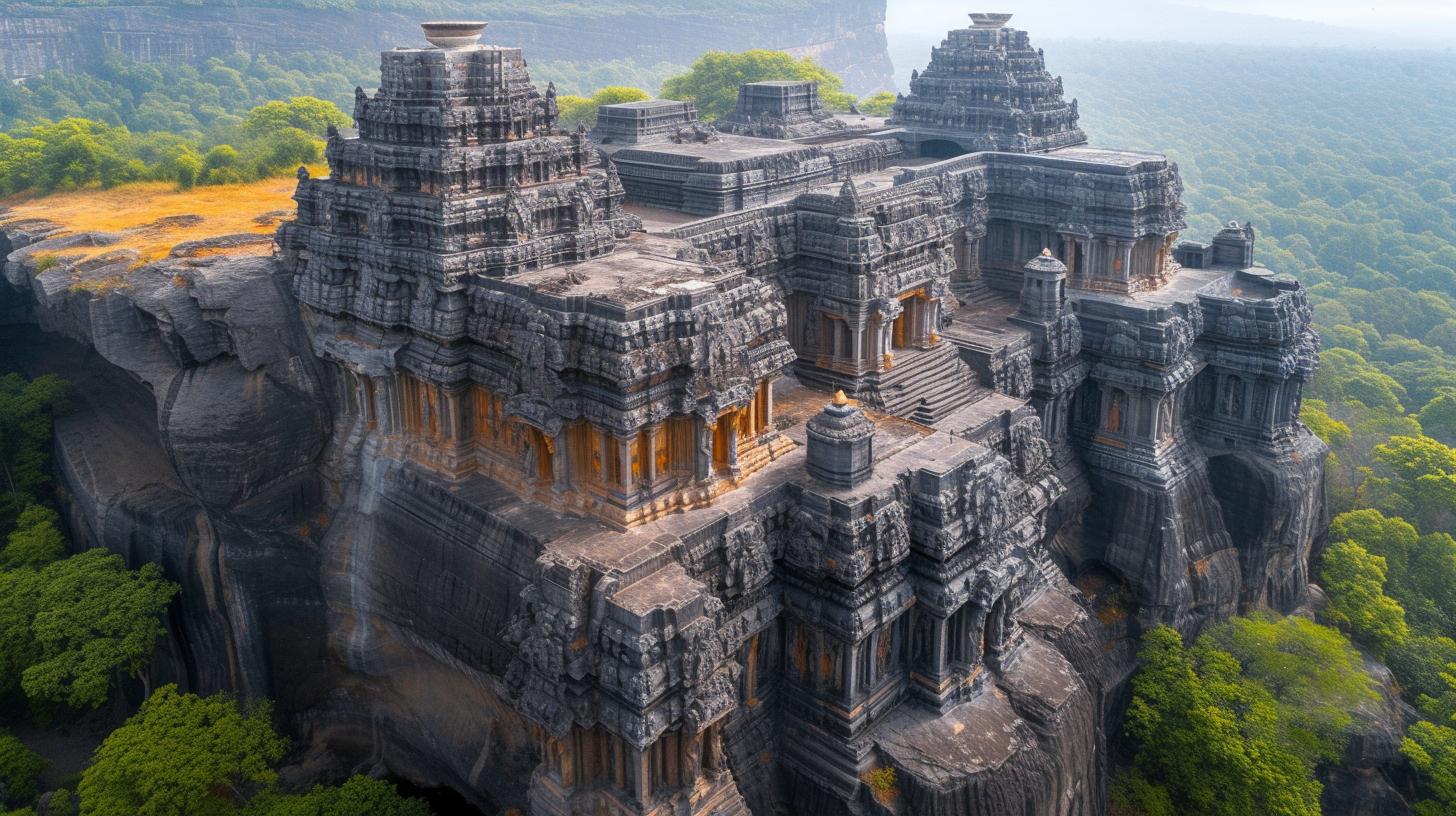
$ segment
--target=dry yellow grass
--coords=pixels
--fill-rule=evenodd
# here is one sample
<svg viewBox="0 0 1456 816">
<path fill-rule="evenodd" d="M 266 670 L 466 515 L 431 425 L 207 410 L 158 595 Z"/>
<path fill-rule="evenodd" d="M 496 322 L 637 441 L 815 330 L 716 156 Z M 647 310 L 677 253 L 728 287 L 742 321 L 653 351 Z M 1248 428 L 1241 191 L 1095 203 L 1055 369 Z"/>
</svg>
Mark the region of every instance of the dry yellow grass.
<svg viewBox="0 0 1456 816">
<path fill-rule="evenodd" d="M 58 252 L 59 256 L 88 258 L 119 249 L 131 249 L 139 252 L 141 264 L 166 257 L 177 244 L 231 234 L 271 235 L 281 217 L 262 217 L 285 210 L 290 216 L 295 206 L 291 198 L 298 182 L 292 175 L 239 185 L 199 187 L 185 192 L 166 182 L 133 184 L 108 190 L 88 190 L 21 199 L 0 200 L 0 225 L 11 220 L 45 219 L 61 225 L 66 233 L 96 232 L 121 233 L 121 242 L 103 247 L 65 249 Z M 209 249 L 200 254 L 262 255 L 271 251 L 267 243 L 255 243 L 224 250 Z"/>
</svg>

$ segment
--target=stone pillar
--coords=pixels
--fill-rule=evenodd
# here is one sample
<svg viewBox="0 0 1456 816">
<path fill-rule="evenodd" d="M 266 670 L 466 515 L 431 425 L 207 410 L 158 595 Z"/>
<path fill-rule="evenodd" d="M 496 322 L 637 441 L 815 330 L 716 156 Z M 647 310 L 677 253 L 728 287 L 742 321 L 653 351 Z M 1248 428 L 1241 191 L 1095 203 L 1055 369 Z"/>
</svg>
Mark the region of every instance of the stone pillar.
<svg viewBox="0 0 1456 816">
<path fill-rule="evenodd" d="M 651 780 L 650 757 L 651 745 L 646 750 L 637 751 L 632 769 L 637 801 L 645 805 L 651 798 Z"/>
<path fill-rule="evenodd" d="M 567 491 L 571 487 L 570 459 L 571 453 L 567 447 L 567 434 L 564 425 L 562 430 L 549 438 L 552 468 L 553 490 L 559 493 Z"/>
<path fill-rule="evenodd" d="M 929 667 L 930 677 L 937 682 L 947 674 L 947 629 L 948 619 L 933 615 L 930 619 L 930 629 L 931 640 L 929 652 Z"/>
<path fill-rule="evenodd" d="M 632 470 L 632 445 L 633 437 L 616 437 L 616 449 L 619 465 L 619 473 L 618 488 L 625 495 L 630 496 L 636 492 L 636 488 Z"/>
<path fill-rule="evenodd" d="M 852 337 L 852 349 L 851 354 L 855 370 L 858 371 L 862 369 L 863 361 L 863 343 L 865 330 L 863 325 L 858 324 L 851 327 Z"/>
<path fill-rule="evenodd" d="M 773 397 L 774 387 L 772 378 L 765 381 L 763 388 L 764 394 L 764 430 L 770 430 L 773 426 L 773 419 L 774 401 Z"/>
<path fill-rule="evenodd" d="M 1132 280 L 1132 253 L 1134 246 L 1133 242 L 1125 241 L 1118 242 L 1117 257 L 1121 261 L 1122 269 L 1119 278 L 1120 281 L 1127 282 Z"/>
<path fill-rule="evenodd" d="M 598 429 L 597 442 L 601 470 L 598 476 L 600 484 L 606 485 L 610 483 L 611 477 L 611 463 L 614 458 L 614 453 L 610 433 L 604 429 Z"/>
<path fill-rule="evenodd" d="M 695 461 L 695 478 L 700 482 L 710 480 L 713 474 L 713 427 L 705 420 L 700 419 L 697 431 L 697 447 Z"/>
<path fill-rule="evenodd" d="M 738 431 L 735 418 L 728 429 L 726 434 L 726 438 L 728 447 L 727 456 L 728 465 L 731 473 L 735 478 L 739 475 L 740 471 L 738 460 Z"/>
<path fill-rule="evenodd" d="M 646 456 L 642 466 L 644 479 L 649 486 L 655 484 L 658 476 L 656 462 L 656 438 L 661 429 L 655 425 L 649 425 L 643 429 L 644 441 L 643 445 L 646 449 Z"/>
</svg>

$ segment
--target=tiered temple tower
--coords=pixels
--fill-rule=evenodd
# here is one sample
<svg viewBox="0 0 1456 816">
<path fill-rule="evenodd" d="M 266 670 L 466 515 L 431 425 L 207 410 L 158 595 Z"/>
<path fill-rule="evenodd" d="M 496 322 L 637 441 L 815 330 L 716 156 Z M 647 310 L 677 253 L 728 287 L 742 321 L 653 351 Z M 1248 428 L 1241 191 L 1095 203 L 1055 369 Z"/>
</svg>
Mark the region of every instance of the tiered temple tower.
<svg viewBox="0 0 1456 816">
<path fill-rule="evenodd" d="M 1041 50 L 1032 48 L 1026 32 L 1004 27 L 1012 14 L 973 14 L 971 28 L 952 30 L 938 48 L 932 49 L 931 59 L 924 72 L 912 71 L 911 94 L 896 101 L 891 123 L 905 127 L 912 135 L 921 155 L 947 156 L 976 151 L 1040 152 L 1086 143 L 1086 136 L 1077 126 L 1077 101 L 1064 102 L 1062 79 L 1047 72 Z"/>
<path fill-rule="evenodd" d="M 555 89 L 536 92 L 519 49 L 476 44 L 484 24 L 425 24 L 434 48 L 402 48 L 382 54 L 381 89 L 373 96 L 357 91 L 357 138 L 331 133 L 326 153 L 333 174 L 317 180 L 300 171 L 297 220 L 281 228 L 280 240 L 299 300 L 314 313 L 325 354 L 343 365 L 343 404 L 362 430 L 380 433 L 382 447 L 455 479 L 485 473 L 548 507 L 575 509 L 622 526 L 675 509 L 704 502 L 764 464 L 787 443 L 773 433 L 772 385 L 790 354 L 782 334 L 783 312 L 765 283 L 710 264 L 686 243 L 642 235 L 640 221 L 622 210 L 623 190 L 611 166 L 600 168 L 582 129 L 566 135 L 556 129 Z"/>
</svg>

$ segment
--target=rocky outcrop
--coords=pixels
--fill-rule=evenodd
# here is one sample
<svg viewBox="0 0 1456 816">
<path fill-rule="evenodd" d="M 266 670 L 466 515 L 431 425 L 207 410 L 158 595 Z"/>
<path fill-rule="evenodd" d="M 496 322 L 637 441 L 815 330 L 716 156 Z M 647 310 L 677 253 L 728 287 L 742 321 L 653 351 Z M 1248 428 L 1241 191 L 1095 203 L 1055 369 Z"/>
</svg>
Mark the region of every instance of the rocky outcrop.
<svg viewBox="0 0 1456 816">
<path fill-rule="evenodd" d="M 82 69 L 109 47 L 142 62 L 197 61 L 240 53 L 291 53 L 317 50 L 322 45 L 343 52 L 388 50 L 398 44 L 418 41 L 418 14 L 383 11 L 305 9 L 126 5 L 110 7 L 16 9 L 0 16 L 0 78 L 18 79 L 56 68 L 69 71 Z M 748 13 L 724 7 L 712 12 L 579 14 L 521 5 L 505 18 L 491 20 L 490 39 L 525 47 L 537 59 L 579 62 L 633 59 L 645 65 L 663 62 L 686 65 L 708 50 L 782 49 L 799 56 L 811 56 L 845 79 L 846 89 L 859 94 L 894 87 L 884 30 L 885 0 L 851 0 L 847 2 L 819 2 L 778 12 Z"/>
<path fill-rule="evenodd" d="M 469 651 L 480 637 L 481 604 L 511 603 L 520 582 L 502 577 L 479 556 L 497 525 L 417 488 L 407 475 L 381 466 L 340 492 L 338 447 L 350 430 L 333 428 L 327 374 L 317 365 L 287 286 L 270 257 L 173 258 L 133 268 L 135 257 L 121 250 L 81 263 L 67 257 L 67 248 L 111 243 L 105 235 L 52 237 L 55 225 L 32 223 L 6 226 L 6 284 L 0 287 L 0 343 L 29 374 L 58 373 L 73 383 L 70 407 L 56 423 L 56 463 L 73 540 L 81 547 L 104 545 L 125 555 L 130 563 L 157 562 L 184 587 L 152 673 L 203 693 L 224 689 L 274 698 L 300 749 L 292 776 L 308 781 L 355 771 L 397 774 L 425 787 L 449 785 L 486 811 L 523 802 L 525 782 L 538 759 L 530 728 L 503 703 L 499 683 Z M 445 520 L 456 534 L 422 551 L 418 531 L 408 528 L 421 516 Z M 499 551 L 519 552 L 526 569 L 532 556 L 513 541 L 495 540 Z M 399 588 L 409 585 L 430 597 L 401 597 Z"/>
</svg>

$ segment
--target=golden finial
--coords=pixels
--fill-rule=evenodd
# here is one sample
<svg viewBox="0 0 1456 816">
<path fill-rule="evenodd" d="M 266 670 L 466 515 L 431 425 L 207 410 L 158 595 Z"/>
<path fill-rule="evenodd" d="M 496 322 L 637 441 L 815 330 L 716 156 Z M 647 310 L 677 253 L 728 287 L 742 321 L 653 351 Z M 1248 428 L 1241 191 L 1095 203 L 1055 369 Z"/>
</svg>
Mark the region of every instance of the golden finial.
<svg viewBox="0 0 1456 816">
<path fill-rule="evenodd" d="M 1044 257 L 1051 257 L 1053 253 L 1049 248 L 1044 248 L 1040 254 Z"/>
<path fill-rule="evenodd" d="M 833 404 L 837 406 L 844 406 L 849 404 L 849 401 L 842 389 L 840 389 L 835 392 Z"/>
</svg>

